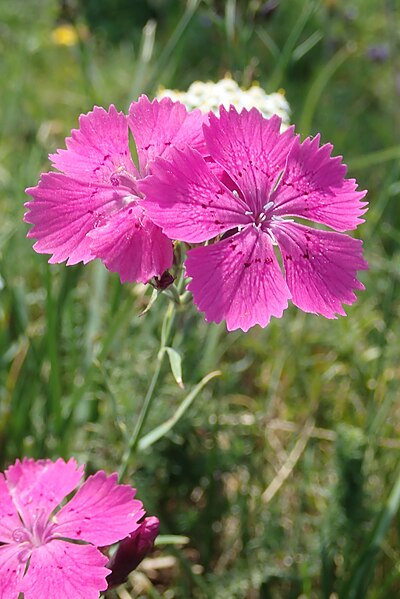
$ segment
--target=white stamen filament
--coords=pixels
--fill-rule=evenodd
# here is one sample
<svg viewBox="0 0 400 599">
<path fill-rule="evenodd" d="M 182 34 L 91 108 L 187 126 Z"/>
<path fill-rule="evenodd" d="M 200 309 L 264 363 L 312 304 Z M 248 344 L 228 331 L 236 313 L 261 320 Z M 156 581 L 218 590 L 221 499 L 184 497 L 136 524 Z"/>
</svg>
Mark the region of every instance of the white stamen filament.
<svg viewBox="0 0 400 599">
<path fill-rule="evenodd" d="M 272 201 L 270 201 L 264 205 L 263 208 L 264 211 L 267 211 L 274 206 L 274 202 Z"/>
</svg>

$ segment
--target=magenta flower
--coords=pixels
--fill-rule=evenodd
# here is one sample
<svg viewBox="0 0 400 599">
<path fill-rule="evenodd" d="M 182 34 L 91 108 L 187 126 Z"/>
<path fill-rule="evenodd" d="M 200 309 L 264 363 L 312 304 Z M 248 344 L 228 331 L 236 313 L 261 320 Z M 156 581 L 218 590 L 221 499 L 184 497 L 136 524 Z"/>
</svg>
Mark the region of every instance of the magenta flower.
<svg viewBox="0 0 400 599">
<path fill-rule="evenodd" d="M 127 537 L 119 543 L 118 549 L 114 553 L 107 566 L 111 571 L 107 578 L 109 588 L 119 585 L 126 581 L 129 574 L 137 567 L 152 548 L 155 540 L 159 532 L 159 521 L 157 517 L 151 516 L 143 519 L 138 529 L 137 529 Z"/>
<path fill-rule="evenodd" d="M 314 221 L 341 232 L 355 228 L 363 221 L 360 217 L 365 212 L 364 191 L 358 191 L 355 179 L 345 179 L 346 166 L 341 163 L 341 157 L 331 158 L 332 145 L 319 146 L 319 136 L 300 143 L 292 128 L 280 134 L 280 118 L 275 116 L 267 120 L 255 109 L 238 113 L 232 106 L 228 112 L 221 106 L 219 118 L 211 114 L 204 133 L 208 153 L 225 175 L 218 177 L 218 168 L 212 168 L 194 148 L 172 149 L 168 160 L 159 159 L 152 165 L 152 175 L 140 183 L 140 190 L 146 194 L 146 213 L 170 238 L 196 243 L 214 239 L 214 243 L 189 250 L 185 270 L 192 279 L 188 286 L 199 309 L 205 312 L 206 320 L 217 322 L 226 320 L 228 330 L 241 329 L 246 331 L 255 324 L 265 327 L 272 316 L 281 317 L 290 299 L 303 311 L 321 314 L 328 318 L 336 318 L 336 314 L 345 315 L 342 304 L 351 304 L 357 299 L 353 290 L 365 288 L 356 278 L 356 271 L 368 268 L 362 257 L 362 242 L 340 233 L 313 228 L 293 221 L 292 217 Z M 274 245 L 280 249 L 284 275 L 276 255 Z"/>
<path fill-rule="evenodd" d="M 66 140 L 67 150 L 59 150 L 50 157 L 54 167 L 60 171 L 43 174 L 37 186 L 26 190 L 34 199 L 26 204 L 27 210 L 25 221 L 34 225 L 27 236 L 37 239 L 34 248 L 37 252 L 52 254 L 49 263 L 58 263 L 67 260 L 68 265 L 100 258 L 111 271 L 119 273 L 121 282 L 133 281 L 148 282 L 153 276 L 160 275 L 172 265 L 172 243 L 145 214 L 142 203 L 143 198 L 138 189 L 137 181 L 151 172 L 151 162 L 157 156 L 168 157 L 172 144 L 181 147 L 186 143 L 200 150 L 204 145 L 202 130 L 203 117 L 199 110 L 188 113 L 182 104 L 166 99 L 150 102 L 146 96 L 141 96 L 138 101 L 131 104 L 128 117 L 111 106 L 108 111 L 99 107 L 79 119 L 80 129 L 72 131 L 72 136 Z M 129 148 L 129 130 L 134 138 L 138 156 L 138 168 L 134 165 Z"/>
<path fill-rule="evenodd" d="M 79 467 L 73 458 L 66 462 L 59 458 L 55 463 L 49 460 L 35 460 L 25 458 L 22 462 L 18 461 L 5 472 L 5 476 L 0 472 L 0 598 L 5 599 L 17 599 L 19 593 L 24 593 L 25 599 L 37 599 L 42 596 L 51 599 L 98 599 L 100 591 L 107 589 L 106 577 L 111 571 L 105 567 L 108 558 L 97 548 L 115 543 L 138 529 L 144 512 L 141 502 L 134 499 L 135 490 L 128 486 L 117 484 L 117 474 L 107 476 L 102 470 L 90 477 L 67 503 L 59 508 L 60 504 L 81 482 L 84 467 Z"/>
</svg>

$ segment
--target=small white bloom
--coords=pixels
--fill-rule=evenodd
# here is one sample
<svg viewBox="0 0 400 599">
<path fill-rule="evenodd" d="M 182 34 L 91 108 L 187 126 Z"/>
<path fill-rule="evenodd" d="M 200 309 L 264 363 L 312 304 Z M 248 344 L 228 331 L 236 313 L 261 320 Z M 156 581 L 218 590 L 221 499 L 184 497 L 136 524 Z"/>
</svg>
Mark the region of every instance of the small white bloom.
<svg viewBox="0 0 400 599">
<path fill-rule="evenodd" d="M 282 118 L 282 130 L 284 130 L 290 125 L 290 107 L 285 97 L 283 92 L 279 91 L 268 95 L 259 85 L 255 83 L 247 90 L 241 89 L 237 83 L 231 78 L 227 76 L 215 83 L 210 81 L 208 82 L 196 81 L 191 84 L 187 92 L 183 92 L 176 90 L 162 89 L 157 93 L 157 98 L 168 97 L 175 101 L 179 100 L 190 110 L 198 108 L 204 112 L 212 111 L 217 113 L 220 105 L 228 109 L 231 104 L 239 110 L 244 108 L 249 109 L 255 107 L 267 118 L 275 114 Z"/>
</svg>

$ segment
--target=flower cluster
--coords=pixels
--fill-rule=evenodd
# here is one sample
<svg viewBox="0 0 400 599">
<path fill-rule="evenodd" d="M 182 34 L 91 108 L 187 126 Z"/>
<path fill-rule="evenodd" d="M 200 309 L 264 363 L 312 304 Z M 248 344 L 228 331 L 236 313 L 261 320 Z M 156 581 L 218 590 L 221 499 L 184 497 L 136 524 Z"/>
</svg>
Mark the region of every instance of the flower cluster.
<svg viewBox="0 0 400 599">
<path fill-rule="evenodd" d="M 290 122 L 290 107 L 283 93 L 279 92 L 268 94 L 257 83 L 253 83 L 248 89 L 242 89 L 230 76 L 226 76 L 215 83 L 211 81 L 206 82 L 196 81 L 191 84 L 186 92 L 177 90 L 161 89 L 158 94 L 159 98 L 168 97 L 175 101 L 181 102 L 190 110 L 198 108 L 205 113 L 212 111 L 218 114 L 220 106 L 224 106 L 227 110 L 232 105 L 239 111 L 245 109 L 257 108 L 265 118 L 269 118 L 275 114 L 282 118 L 282 129 L 286 129 Z"/>
<path fill-rule="evenodd" d="M 321 145 L 319 136 L 301 141 L 291 126 L 282 132 L 280 116 L 265 118 L 257 108 L 237 110 L 233 106 L 203 115 L 199 110 L 188 111 L 183 104 L 165 98 L 151 102 L 143 95 L 125 115 L 111 106 L 108 111 L 98 107 L 80 119 L 80 126 L 67 141 L 67 149 L 50 156 L 54 167 L 60 171 L 43 174 L 37 187 L 26 190 L 34 199 L 27 204 L 26 221 L 34 225 L 28 235 L 37 239 L 34 247 L 39 252 L 52 254 L 50 261 L 70 264 L 100 258 L 110 270 L 118 272 L 122 282 L 133 281 L 147 282 L 170 268 L 173 261 L 173 241 L 185 242 L 189 247 L 185 267 L 194 301 L 209 322 L 226 321 L 228 330 L 241 329 L 245 331 L 257 324 L 265 328 L 272 316 L 281 317 L 290 300 L 300 309 L 330 318 L 345 314 L 343 304 L 352 304 L 356 299 L 354 291 L 364 287 L 356 278 L 357 271 L 368 268 L 362 256 L 362 242 L 343 233 L 357 228 L 366 209 L 365 191 L 358 191 L 355 179 L 345 179 L 346 168 L 340 157 L 331 157 L 332 145 Z M 129 150 L 129 130 L 136 144 L 137 160 L 135 164 Z M 311 227 L 302 221 L 312 221 L 329 229 Z"/>
<path fill-rule="evenodd" d="M 72 458 L 67 462 L 61 459 L 54 462 L 47 460 L 36 461 L 25 458 L 22 462 L 18 461 L 0 476 L 0 596 L 4 599 L 17 599 L 22 592 L 25 599 L 37 599 L 42 596 L 51 599 L 98 599 L 100 592 L 124 581 L 131 570 L 135 568 L 151 547 L 158 532 L 158 520 L 153 517 L 143 519 L 144 511 L 142 503 L 135 499 L 135 490 L 129 486 L 117 484 L 117 474 L 107 476 L 102 470 L 91 476 L 79 488 L 73 497 L 60 508 L 61 502 L 80 485 L 84 469 Z M 111 559 L 98 549 L 118 542 L 123 541 Z"/>
</svg>

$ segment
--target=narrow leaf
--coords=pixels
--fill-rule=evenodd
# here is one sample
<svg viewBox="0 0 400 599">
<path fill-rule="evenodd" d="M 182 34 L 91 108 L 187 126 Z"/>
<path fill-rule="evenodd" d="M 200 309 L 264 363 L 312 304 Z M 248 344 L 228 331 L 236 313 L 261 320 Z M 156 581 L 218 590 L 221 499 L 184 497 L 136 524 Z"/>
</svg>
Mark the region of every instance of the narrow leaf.
<svg viewBox="0 0 400 599">
<path fill-rule="evenodd" d="M 167 352 L 171 368 L 172 373 L 178 385 L 182 388 L 184 388 L 182 377 L 182 359 L 180 354 L 176 350 L 171 347 L 166 347 L 163 349 Z"/>
<path fill-rule="evenodd" d="M 189 537 L 184 536 L 180 535 L 158 535 L 158 536 L 155 541 L 154 545 L 156 546 L 171 545 L 185 545 L 189 543 L 190 541 Z"/>
<path fill-rule="evenodd" d="M 176 411 L 173 416 L 147 434 L 138 443 L 139 450 L 143 450 L 150 446 L 168 433 L 180 419 L 191 405 L 193 401 L 206 384 L 215 377 L 220 376 L 221 372 L 219 371 L 213 371 L 204 377 L 192 390 L 184 399 Z"/>
</svg>

